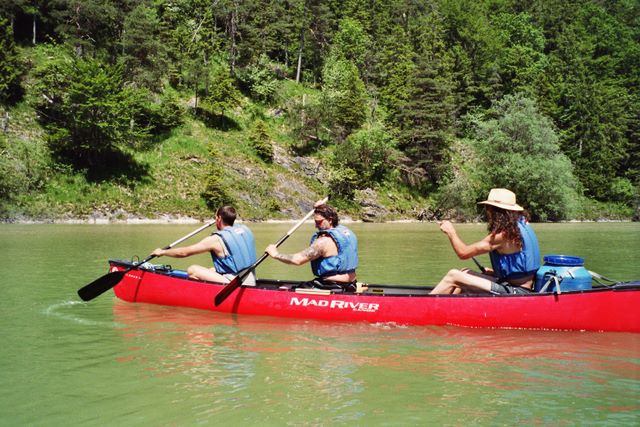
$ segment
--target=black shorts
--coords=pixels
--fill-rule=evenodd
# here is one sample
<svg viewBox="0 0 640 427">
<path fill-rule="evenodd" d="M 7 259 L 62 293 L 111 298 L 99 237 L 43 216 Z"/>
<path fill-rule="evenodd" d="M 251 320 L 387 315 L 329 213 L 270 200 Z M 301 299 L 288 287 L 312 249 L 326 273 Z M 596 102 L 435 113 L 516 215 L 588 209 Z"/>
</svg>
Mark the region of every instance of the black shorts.
<svg viewBox="0 0 640 427">
<path fill-rule="evenodd" d="M 325 289 L 340 292 L 355 292 L 357 287 L 356 286 L 356 282 L 338 282 L 319 278 L 315 278 L 314 280 L 307 282 L 303 283 L 300 287 L 306 288 Z"/>
<path fill-rule="evenodd" d="M 491 288 L 492 293 L 503 294 L 515 294 L 524 295 L 534 293 L 530 290 L 516 285 L 512 285 L 506 282 L 497 283 L 493 281 Z"/>
</svg>

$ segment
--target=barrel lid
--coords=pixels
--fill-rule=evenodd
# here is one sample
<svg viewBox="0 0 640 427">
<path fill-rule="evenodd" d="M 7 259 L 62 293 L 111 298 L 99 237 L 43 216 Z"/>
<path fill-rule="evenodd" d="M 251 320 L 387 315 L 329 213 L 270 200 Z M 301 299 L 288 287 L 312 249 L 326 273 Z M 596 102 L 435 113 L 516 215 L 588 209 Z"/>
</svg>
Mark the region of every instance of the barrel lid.
<svg viewBox="0 0 640 427">
<path fill-rule="evenodd" d="M 545 255 L 544 260 L 545 264 L 548 264 L 562 266 L 584 266 L 584 259 L 580 257 L 575 256 L 561 255 Z"/>
</svg>

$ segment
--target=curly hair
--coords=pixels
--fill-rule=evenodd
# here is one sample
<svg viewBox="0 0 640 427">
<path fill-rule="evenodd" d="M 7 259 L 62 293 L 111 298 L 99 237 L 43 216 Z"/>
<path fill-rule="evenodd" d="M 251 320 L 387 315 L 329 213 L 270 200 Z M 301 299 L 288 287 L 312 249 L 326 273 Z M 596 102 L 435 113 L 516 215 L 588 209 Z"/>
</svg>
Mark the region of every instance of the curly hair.
<svg viewBox="0 0 640 427">
<path fill-rule="evenodd" d="M 495 207 L 496 206 L 486 205 L 486 213 L 488 221 L 488 231 L 493 234 L 503 233 L 507 242 L 511 243 L 517 247 L 522 249 L 522 237 L 518 225 L 518 221 L 521 216 L 527 217 L 526 212 L 508 210 Z"/>
<path fill-rule="evenodd" d="M 331 206 L 327 204 L 316 206 L 313 213 L 320 215 L 329 221 L 332 225 L 332 227 L 336 227 L 339 223 L 339 218 L 336 209 Z"/>
</svg>

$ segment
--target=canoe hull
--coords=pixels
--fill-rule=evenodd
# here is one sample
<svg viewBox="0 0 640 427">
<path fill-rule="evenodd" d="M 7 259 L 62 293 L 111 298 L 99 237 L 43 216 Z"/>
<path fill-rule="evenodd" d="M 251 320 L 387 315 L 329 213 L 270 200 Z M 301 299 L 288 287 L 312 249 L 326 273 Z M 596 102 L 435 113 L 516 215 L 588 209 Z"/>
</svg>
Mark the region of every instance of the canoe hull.
<svg viewBox="0 0 640 427">
<path fill-rule="evenodd" d="M 316 291 L 292 290 L 292 286 L 299 282 L 267 280 L 258 280 L 258 287 L 240 287 L 218 306 L 214 306 L 214 297 L 225 285 L 178 278 L 164 273 L 131 269 L 113 289 L 117 297 L 126 301 L 185 307 L 228 313 L 351 322 L 391 323 L 411 325 L 452 325 L 469 327 L 640 332 L 640 282 L 617 287 L 553 294 L 465 296 L 430 296 L 423 287 L 396 287 L 381 285 L 369 285 L 369 292 L 358 294 L 321 294 Z M 123 270 L 130 266 L 123 262 L 111 261 L 111 271 Z"/>
</svg>

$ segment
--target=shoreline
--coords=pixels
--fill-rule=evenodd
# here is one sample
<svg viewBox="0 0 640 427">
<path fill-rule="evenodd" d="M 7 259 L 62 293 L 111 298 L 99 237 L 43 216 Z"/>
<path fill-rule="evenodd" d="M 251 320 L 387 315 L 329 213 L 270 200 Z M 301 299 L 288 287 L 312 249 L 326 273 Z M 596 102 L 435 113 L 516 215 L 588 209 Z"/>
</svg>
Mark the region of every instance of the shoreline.
<svg viewBox="0 0 640 427">
<path fill-rule="evenodd" d="M 208 221 L 188 216 L 171 216 L 167 215 L 154 218 L 134 217 L 129 217 L 122 219 L 115 219 L 108 217 L 73 218 L 57 219 L 20 219 L 0 220 L 0 224 L 33 225 L 41 225 L 45 224 L 60 225 L 188 225 L 203 224 Z M 435 220 L 426 221 L 414 219 L 403 218 L 395 220 L 381 221 L 371 221 L 355 220 L 346 216 L 340 219 L 340 223 L 351 224 L 365 223 L 378 224 L 398 224 L 429 223 L 439 223 Z M 559 223 L 631 223 L 635 221 L 628 219 L 603 219 L 593 220 L 581 220 L 575 219 L 551 222 L 543 222 L 548 224 Z M 245 220 L 240 218 L 237 223 L 253 224 L 286 224 L 295 223 L 299 221 L 298 219 L 278 219 L 256 220 Z M 474 224 L 485 223 L 481 221 L 451 221 L 457 224 Z M 305 221 L 312 223 L 313 219 Z"/>
</svg>

